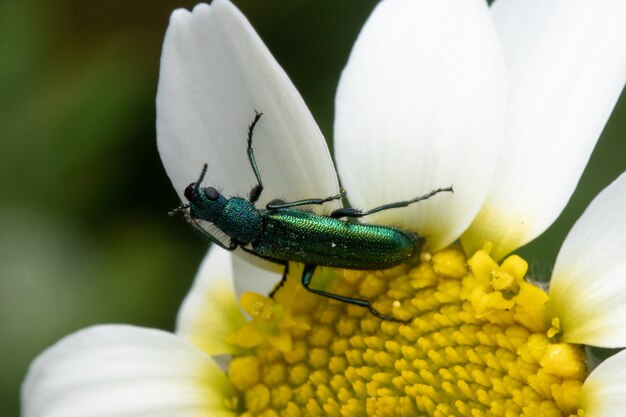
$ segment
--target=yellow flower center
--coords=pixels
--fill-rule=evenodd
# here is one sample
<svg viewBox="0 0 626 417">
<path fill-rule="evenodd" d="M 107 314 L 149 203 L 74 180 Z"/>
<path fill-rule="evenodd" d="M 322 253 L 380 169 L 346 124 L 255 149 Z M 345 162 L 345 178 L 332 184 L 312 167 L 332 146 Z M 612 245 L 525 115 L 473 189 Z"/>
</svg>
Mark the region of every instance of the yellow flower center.
<svg viewBox="0 0 626 417">
<path fill-rule="evenodd" d="M 422 256 L 422 263 L 378 272 L 319 269 L 311 285 L 336 293 L 369 300 L 380 311 L 411 322 L 407 324 L 381 320 L 362 308 L 331 300 L 309 293 L 300 285 L 300 271 L 294 271 L 273 300 L 256 294 L 244 294 L 242 305 L 253 319 L 231 339 L 246 350 L 246 354 L 233 357 L 227 375 L 240 396 L 240 416 L 288 417 L 321 416 L 469 416 L 529 416 L 535 417 L 584 416 L 579 404 L 580 390 L 587 373 L 581 348 L 553 340 L 558 323 L 550 323 L 545 314 L 546 293 L 524 280 L 528 264 L 518 256 L 511 256 L 498 265 L 483 249 L 467 260 L 461 249 L 452 247 L 429 256 Z"/>
</svg>

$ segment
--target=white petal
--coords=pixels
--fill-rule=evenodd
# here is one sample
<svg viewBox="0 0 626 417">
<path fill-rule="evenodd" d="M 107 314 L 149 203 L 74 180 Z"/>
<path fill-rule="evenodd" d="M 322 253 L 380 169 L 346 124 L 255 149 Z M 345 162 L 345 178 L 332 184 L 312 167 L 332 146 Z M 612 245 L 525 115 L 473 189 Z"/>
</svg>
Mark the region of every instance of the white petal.
<svg viewBox="0 0 626 417">
<path fill-rule="evenodd" d="M 239 330 L 244 324 L 245 320 L 234 292 L 233 280 L 232 255 L 227 251 L 213 244 L 201 265 L 192 287 L 185 299 L 178 314 L 176 333 L 211 355 L 223 354 L 236 352 L 236 348 L 227 341 L 228 336 Z"/>
<path fill-rule="evenodd" d="M 622 351 L 602 362 L 596 369 L 594 369 L 585 381 L 582 388 L 581 395 L 581 404 L 585 412 L 584 417 L 623 417 L 626 409 L 626 365 L 626 351 Z"/>
<path fill-rule="evenodd" d="M 506 59 L 509 79 L 509 104 L 504 147 L 492 187 L 483 209 L 469 232 L 476 249 L 486 240 L 494 243 L 494 256 L 500 257 L 532 240 L 553 223 L 570 198 L 601 132 L 617 100 L 626 80 L 626 2 L 622 0 L 498 0 L 493 7 L 493 15 Z"/>
<path fill-rule="evenodd" d="M 224 408 L 224 400 L 234 395 L 225 377 L 211 358 L 182 339 L 163 331 L 120 325 L 104 325 L 85 329 L 65 338 L 39 356 L 32 364 L 22 387 L 22 417 L 130 417 L 134 416 L 173 417 L 211 417 L 236 415 Z"/>
<path fill-rule="evenodd" d="M 235 278 L 235 292 L 238 300 L 244 292 L 252 291 L 264 295 L 268 295 L 274 288 L 281 279 L 284 269 L 282 265 L 275 264 L 267 262 L 264 268 L 260 268 L 254 263 L 247 262 L 240 257 L 233 257 L 233 269 Z"/>
<path fill-rule="evenodd" d="M 626 347 L 626 173 L 624 173 L 596 197 L 569 233 L 557 258 L 550 286 L 550 306 L 552 315 L 560 318 L 564 341 L 606 347 Z"/>
<path fill-rule="evenodd" d="M 489 11 L 483 0 L 418 0 L 385 0 L 378 5 L 360 33 L 341 78 L 336 99 L 335 152 L 341 179 L 348 192 L 351 203 L 361 209 L 367 209 L 390 202 L 409 199 L 437 188 L 453 185 L 455 193 L 439 195 L 410 207 L 382 212 L 372 216 L 368 220 L 415 230 L 428 238 L 431 250 L 438 249 L 457 239 L 479 210 L 491 179 L 499 151 L 505 104 L 505 84 L 504 65 Z"/>
<path fill-rule="evenodd" d="M 254 132 L 254 150 L 265 188 L 260 201 L 261 205 L 275 198 L 295 199 L 330 196 L 338 193 L 338 184 L 333 164 L 324 139 L 300 95 L 241 12 L 226 0 L 214 0 L 211 5 L 200 4 L 190 12 L 180 9 L 173 12 L 164 42 L 157 98 L 157 134 L 159 151 L 166 171 L 182 200 L 184 187 L 198 179 L 203 163 L 208 163 L 208 172 L 204 182 L 220 188 L 227 197 L 237 194 L 246 196 L 256 183 L 246 152 L 247 131 L 256 110 L 264 113 Z"/>
</svg>

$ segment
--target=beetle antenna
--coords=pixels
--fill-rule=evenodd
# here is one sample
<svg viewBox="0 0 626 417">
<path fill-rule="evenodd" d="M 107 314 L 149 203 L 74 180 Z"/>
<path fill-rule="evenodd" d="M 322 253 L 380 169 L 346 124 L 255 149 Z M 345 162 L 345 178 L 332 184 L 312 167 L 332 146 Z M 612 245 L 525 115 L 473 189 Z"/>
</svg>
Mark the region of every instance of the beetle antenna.
<svg viewBox="0 0 626 417">
<path fill-rule="evenodd" d="M 207 171 L 208 165 L 206 162 L 203 166 L 201 173 L 197 181 L 194 186 L 195 190 L 198 190 L 201 182 L 202 182 Z"/>
</svg>

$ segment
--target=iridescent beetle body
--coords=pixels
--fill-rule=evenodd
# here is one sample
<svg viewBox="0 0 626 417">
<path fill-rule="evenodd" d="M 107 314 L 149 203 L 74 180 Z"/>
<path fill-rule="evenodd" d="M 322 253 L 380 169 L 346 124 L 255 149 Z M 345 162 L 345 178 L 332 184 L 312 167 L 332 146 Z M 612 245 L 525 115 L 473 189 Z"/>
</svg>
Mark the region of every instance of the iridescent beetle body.
<svg viewBox="0 0 626 417">
<path fill-rule="evenodd" d="M 391 227 L 344 220 L 341 218 L 358 218 L 384 210 L 403 207 L 445 191 L 452 191 L 451 187 L 438 189 L 410 200 L 383 205 L 367 211 L 362 211 L 349 207 L 337 209 L 327 216 L 296 209 L 303 206 L 318 205 L 343 198 L 346 192 L 322 199 L 310 199 L 288 202 L 276 200 L 268 203 L 264 209 L 254 207 L 261 194 L 263 186 L 252 148 L 253 129 L 262 115 L 258 113 L 249 128 L 247 154 L 252 169 L 258 182 L 251 191 L 248 199 L 237 197 L 226 198 L 213 187 L 200 187 L 206 171 L 206 164 L 198 180 L 186 187 L 184 194 L 188 202 L 178 210 L 188 209 L 188 219 L 193 226 L 213 242 L 230 251 L 240 248 L 253 255 L 285 266 L 283 279 L 270 296 L 281 286 L 287 276 L 289 262 L 299 262 L 305 265 L 302 277 L 302 285 L 308 290 L 319 295 L 367 308 L 376 316 L 386 320 L 401 321 L 391 316 L 386 315 L 373 308 L 367 300 L 348 297 L 309 287 L 316 266 L 322 266 L 361 270 L 377 270 L 390 268 L 412 260 L 419 256 L 424 243 L 424 238 L 410 232 Z M 230 238 L 230 242 L 225 244 L 202 228 L 198 220 L 208 221 Z"/>
</svg>

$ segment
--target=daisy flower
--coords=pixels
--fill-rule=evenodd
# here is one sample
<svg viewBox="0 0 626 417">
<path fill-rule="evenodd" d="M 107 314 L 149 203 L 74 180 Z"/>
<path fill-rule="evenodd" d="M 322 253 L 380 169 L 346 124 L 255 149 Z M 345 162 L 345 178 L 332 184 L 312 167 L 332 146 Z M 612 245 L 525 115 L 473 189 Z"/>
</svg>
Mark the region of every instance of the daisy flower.
<svg viewBox="0 0 626 417">
<path fill-rule="evenodd" d="M 23 417 L 198 416 L 549 416 L 608 417 L 622 415 L 626 405 L 626 353 L 618 353 L 593 369 L 585 354 L 585 346 L 625 347 L 626 337 L 626 174 L 619 177 L 593 201 L 563 242 L 547 291 L 528 281 L 526 260 L 510 253 L 538 236 L 555 220 L 567 202 L 626 80 L 626 3 L 618 0 L 499 0 L 489 9 L 482 0 L 384 0 L 376 7 L 358 37 L 337 89 L 334 141 L 338 172 L 352 205 L 364 209 L 409 198 L 452 183 L 456 193 L 366 217 L 368 223 L 392 225 L 425 236 L 427 244 L 419 262 L 383 271 L 354 271 L 319 268 L 313 285 L 336 293 L 367 299 L 380 311 L 409 322 L 383 321 L 362 308 L 310 294 L 300 285 L 298 265 L 272 299 L 265 296 L 280 277 L 280 272 L 264 269 L 217 247 L 211 248 L 179 313 L 176 333 L 119 325 L 94 326 L 63 339 L 36 359 L 22 385 Z M 322 136 L 301 97 L 242 14 L 228 0 L 216 0 L 211 4 L 174 12 L 164 42 L 157 105 L 158 146 L 166 170 L 182 200 L 184 187 L 197 179 L 203 163 L 209 163 L 205 183 L 222 187 L 223 195 L 246 195 L 256 183 L 245 154 L 245 132 L 256 110 L 265 113 L 255 132 L 254 147 L 265 187 L 259 207 L 275 198 L 290 200 L 336 195 L 339 191 L 337 172 Z M 338 207 L 329 202 L 320 212 Z"/>
</svg>

